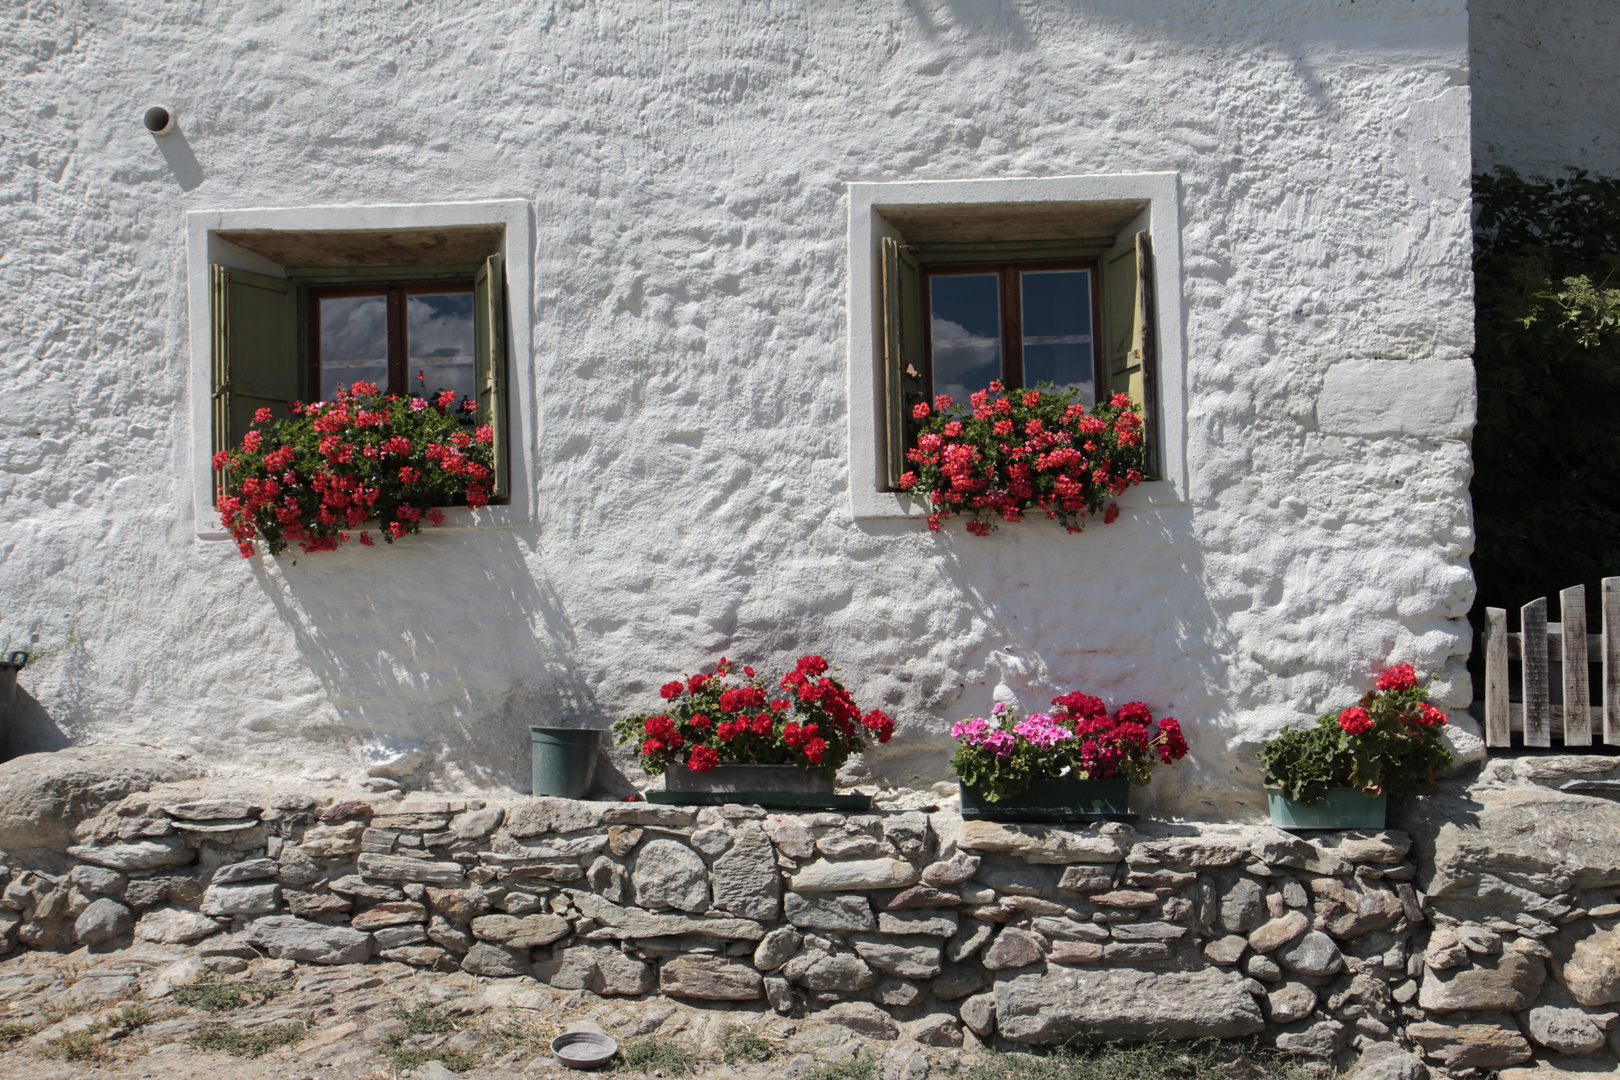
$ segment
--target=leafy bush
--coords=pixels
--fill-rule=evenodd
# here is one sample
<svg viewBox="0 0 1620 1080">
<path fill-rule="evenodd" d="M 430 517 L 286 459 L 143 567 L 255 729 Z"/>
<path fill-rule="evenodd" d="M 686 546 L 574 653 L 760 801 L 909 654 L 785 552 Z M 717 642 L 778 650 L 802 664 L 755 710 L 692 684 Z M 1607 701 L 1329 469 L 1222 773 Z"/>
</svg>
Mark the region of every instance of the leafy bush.
<svg viewBox="0 0 1620 1080">
<path fill-rule="evenodd" d="M 176 1004 L 188 1007 L 196 1007 L 211 1013 L 231 1011 L 252 1004 L 262 1004 L 271 1000 L 287 988 L 275 984 L 256 982 L 224 982 L 216 977 L 204 976 L 192 982 L 176 987 L 172 996 Z"/>
<path fill-rule="evenodd" d="M 1428 703 L 1427 687 L 1418 685 L 1411 665 L 1398 664 L 1381 674 L 1376 688 L 1341 713 L 1322 715 L 1314 728 L 1287 731 L 1263 743 L 1258 755 L 1266 786 L 1280 788 L 1284 798 L 1307 805 L 1320 804 L 1330 788 L 1359 788 L 1369 795 L 1400 795 L 1420 780 L 1431 780 L 1452 758 L 1440 731 L 1446 723 L 1445 713 Z"/>
<path fill-rule="evenodd" d="M 720 1049 L 723 1062 L 728 1066 L 768 1061 L 774 1056 L 775 1049 L 770 1042 L 755 1032 L 742 1028 L 728 1026 L 723 1032 L 720 1039 Z"/>
<path fill-rule="evenodd" d="M 650 1036 L 626 1042 L 612 1063 L 613 1067 L 649 1074 L 657 1070 L 671 1076 L 692 1075 L 699 1071 L 700 1063 L 698 1055 L 687 1048 L 665 1039 Z"/>
<path fill-rule="evenodd" d="M 308 1033 L 309 1025 L 297 1022 L 281 1023 L 248 1030 L 230 1024 L 218 1023 L 203 1025 L 188 1040 L 201 1050 L 220 1050 L 233 1055 L 256 1058 L 287 1045 L 301 1041 Z"/>
<path fill-rule="evenodd" d="M 1620 427 L 1613 420 L 1620 412 L 1620 178 L 1597 177 L 1574 169 L 1559 179 L 1524 179 L 1509 170 L 1474 177 L 1476 322 L 1475 362 L 1479 395 L 1478 421 L 1473 438 L 1475 474 L 1471 487 L 1477 539 L 1473 560 L 1481 603 L 1511 608 L 1577 583 L 1586 583 L 1588 599 L 1595 602 L 1602 575 L 1620 573 Z"/>
</svg>

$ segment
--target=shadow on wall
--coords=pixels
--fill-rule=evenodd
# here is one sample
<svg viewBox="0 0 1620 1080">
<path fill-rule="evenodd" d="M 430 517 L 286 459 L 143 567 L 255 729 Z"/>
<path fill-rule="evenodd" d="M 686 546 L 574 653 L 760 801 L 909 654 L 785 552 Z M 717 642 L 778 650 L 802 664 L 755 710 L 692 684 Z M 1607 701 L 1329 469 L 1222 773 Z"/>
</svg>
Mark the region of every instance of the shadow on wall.
<svg viewBox="0 0 1620 1080">
<path fill-rule="evenodd" d="M 590 726 L 599 709 L 574 660 L 575 633 L 553 588 L 532 566 L 538 562 L 537 539 L 502 530 L 426 533 L 387 547 L 284 559 L 273 568 L 256 561 L 254 572 L 337 716 L 300 734 L 357 758 L 356 765 L 390 764 L 409 777 L 406 787 L 464 786 L 527 793 L 530 787 L 528 725 Z"/>
<path fill-rule="evenodd" d="M 41 703 L 20 685 L 16 689 L 4 730 L 0 732 L 0 761 L 30 754 L 59 750 L 71 744 L 72 740 Z"/>
<path fill-rule="evenodd" d="M 1141 698 L 1158 714 L 1182 718 L 1192 751 L 1189 757 L 1157 775 L 1153 786 L 1133 792 L 1133 809 L 1154 813 L 1166 783 L 1174 786 L 1176 813 L 1195 818 L 1223 818 L 1244 810 L 1261 813 L 1260 774 L 1252 756 L 1259 743 L 1233 727 L 1231 689 L 1233 634 L 1211 600 L 1202 550 L 1185 539 L 1192 532 L 1190 507 L 1134 511 L 1127 526 L 1089 525 L 1083 538 L 1037 520 L 1003 528 L 992 543 L 955 534 L 939 537 L 937 568 L 954 592 L 957 605 L 978 628 L 975 643 L 962 655 L 946 659 L 964 682 L 957 694 L 943 694 L 938 707 L 953 719 L 982 714 L 999 700 L 1026 711 L 1046 709 L 1056 694 L 1075 689 L 1102 697 L 1112 707 Z M 955 744 L 942 735 L 925 747 L 907 733 L 909 753 L 890 750 L 873 762 L 873 780 L 892 782 L 914 772 L 936 778 Z M 917 528 L 915 522 L 861 521 L 859 526 L 874 537 Z M 1130 548 L 1128 574 L 1109 564 L 1121 557 L 1121 545 Z M 1163 672 L 1151 687 L 1141 684 L 1138 668 Z M 1063 580 L 1052 581 L 1054 567 L 1062 568 Z"/>
</svg>

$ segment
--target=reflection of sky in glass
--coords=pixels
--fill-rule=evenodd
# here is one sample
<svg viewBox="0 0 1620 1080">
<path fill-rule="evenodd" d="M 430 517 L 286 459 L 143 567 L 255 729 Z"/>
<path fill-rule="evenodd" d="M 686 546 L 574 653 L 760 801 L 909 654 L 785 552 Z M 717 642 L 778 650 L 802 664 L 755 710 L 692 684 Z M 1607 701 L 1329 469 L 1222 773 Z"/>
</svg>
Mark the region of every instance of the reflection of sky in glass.
<svg viewBox="0 0 1620 1080">
<path fill-rule="evenodd" d="M 1023 272 L 1021 278 L 1024 385 L 1031 389 L 1042 383 L 1079 388 L 1087 406 L 1095 404 L 1090 271 L 1081 270 Z"/>
<path fill-rule="evenodd" d="M 966 402 L 970 393 L 987 388 L 990 381 L 1001 377 L 999 278 L 995 273 L 983 274 L 936 275 L 929 278 L 930 327 L 934 394 L 950 394 L 957 402 Z"/>
<path fill-rule="evenodd" d="M 468 291 L 414 294 L 407 297 L 407 361 L 411 392 L 432 395 L 443 389 L 454 389 L 460 398 L 476 399 L 473 311 L 473 294 Z"/>
<path fill-rule="evenodd" d="M 320 395 L 323 400 L 332 400 L 338 385 L 350 386 L 357 380 L 368 380 L 385 389 L 388 382 L 386 298 L 382 296 L 326 297 L 319 300 L 321 379 Z"/>
</svg>

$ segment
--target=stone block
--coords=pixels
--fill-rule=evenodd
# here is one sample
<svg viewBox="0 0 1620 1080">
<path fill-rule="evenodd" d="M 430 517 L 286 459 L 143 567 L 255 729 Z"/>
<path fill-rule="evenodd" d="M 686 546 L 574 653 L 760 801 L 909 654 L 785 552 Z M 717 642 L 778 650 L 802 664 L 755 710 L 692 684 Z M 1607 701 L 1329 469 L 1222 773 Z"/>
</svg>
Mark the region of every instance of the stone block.
<svg viewBox="0 0 1620 1080">
<path fill-rule="evenodd" d="M 1542 959 L 1510 949 L 1497 958 L 1478 957 L 1472 965 L 1442 971 L 1429 970 L 1424 977 L 1418 999 L 1420 1006 L 1430 1012 L 1448 1012 L 1461 1010 L 1516 1011 L 1529 1007 L 1539 993 L 1546 976 L 1546 966 Z"/>
<path fill-rule="evenodd" d="M 461 958 L 460 965 L 463 970 L 471 974 L 493 977 L 512 977 L 532 974 L 528 950 L 511 948 L 489 942 L 479 941 Z"/>
<path fill-rule="evenodd" d="M 328 926 L 306 921 L 293 916 L 269 916 L 253 921 L 242 935 L 243 942 L 258 948 L 271 957 L 320 964 L 364 963 L 372 952 L 372 941 L 370 935 L 344 927 Z"/>
<path fill-rule="evenodd" d="M 963 821 L 957 840 L 959 848 L 970 852 L 1014 855 L 1029 863 L 1056 865 L 1080 863 L 1116 863 L 1125 857 L 1126 846 L 1113 837 L 1083 831 L 1041 826 L 1018 826 L 986 821 Z"/>
<path fill-rule="evenodd" d="M 217 933 L 222 929 L 220 923 L 202 914 L 182 908 L 166 907 L 147 911 L 134 926 L 134 934 L 136 939 L 161 944 L 180 944 L 193 942 Z"/>
<path fill-rule="evenodd" d="M 930 979 L 939 974 L 942 968 L 942 950 L 938 943 L 922 939 L 902 939 L 863 935 L 851 937 L 851 943 L 859 956 L 876 971 L 911 979 Z"/>
<path fill-rule="evenodd" d="M 867 898 L 859 894 L 845 895 L 817 893 L 803 894 L 791 892 L 785 896 L 785 914 L 788 922 L 799 928 L 832 932 L 857 932 L 870 931 L 876 929 L 876 921 Z"/>
<path fill-rule="evenodd" d="M 842 1002 L 814 1015 L 814 1019 L 846 1028 L 866 1037 L 882 1040 L 893 1040 L 899 1036 L 900 1030 L 887 1013 L 868 1002 Z"/>
<path fill-rule="evenodd" d="M 475 918 L 471 921 L 470 931 L 477 939 L 495 942 L 513 949 L 524 950 L 549 945 L 568 935 L 571 929 L 567 920 L 556 914 L 547 913 L 528 915 L 520 918 L 509 915 L 488 915 Z"/>
<path fill-rule="evenodd" d="M 935 911 L 915 912 L 909 911 L 893 912 L 885 911 L 878 915 L 877 929 L 879 933 L 900 935 L 905 934 L 945 937 L 953 936 L 959 929 L 959 919 L 954 911 Z"/>
<path fill-rule="evenodd" d="M 387 881 L 396 881 L 435 885 L 460 885 L 465 879 L 464 869 L 460 864 L 451 862 L 437 862 L 400 856 L 361 854 L 357 862 L 358 873 L 363 877 Z"/>
<path fill-rule="evenodd" d="M 946 860 L 931 864 L 922 871 L 921 879 L 925 884 L 940 888 L 956 886 L 964 883 L 971 879 L 977 871 L 981 861 L 979 856 L 959 851 Z"/>
<path fill-rule="evenodd" d="M 707 869 L 701 857 L 685 845 L 675 840 L 661 838 L 646 842 L 637 853 L 631 877 L 636 903 L 640 907 L 650 909 L 672 908 L 689 912 L 702 912 L 709 907 L 710 894 Z"/>
<path fill-rule="evenodd" d="M 1408 1025 L 1405 1033 L 1428 1057 L 1455 1071 L 1467 1069 L 1499 1069 L 1524 1062 L 1532 1056 L 1532 1049 L 1511 1017 L 1504 1013 L 1485 1013 L 1469 1017 L 1467 1022 L 1454 1024 L 1434 1021 L 1422 1021 Z"/>
<path fill-rule="evenodd" d="M 819 951 L 806 951 L 791 959 L 781 970 L 785 977 L 808 990 L 822 992 L 851 993 L 865 989 L 875 981 L 875 976 L 865 962 L 855 955 L 846 953 L 830 954 Z"/>
<path fill-rule="evenodd" d="M 104 897 L 91 902 L 78 916 L 73 925 L 75 939 L 82 944 L 95 945 L 111 941 L 130 931 L 136 925 L 136 917 L 130 909 L 114 900 Z"/>
<path fill-rule="evenodd" d="M 531 970 L 535 978 L 557 989 L 570 990 L 586 990 L 603 996 L 637 996 L 649 992 L 655 984 L 652 965 L 625 954 L 618 948 L 580 944 L 554 947 L 548 959 L 536 962 Z"/>
<path fill-rule="evenodd" d="M 165 867 L 185 865 L 193 860 L 195 852 L 177 838 L 160 838 L 129 843 L 110 844 L 102 846 L 88 845 L 68 847 L 67 853 L 78 860 L 123 873 Z"/>
<path fill-rule="evenodd" d="M 895 859 L 874 859 L 837 862 L 821 860 L 804 867 L 790 879 L 790 888 L 798 893 L 896 889 L 914 884 L 919 878 L 919 870 L 910 863 Z"/>
<path fill-rule="evenodd" d="M 777 919 L 781 909 L 781 879 L 775 864 L 775 852 L 763 828 L 757 822 L 744 822 L 733 830 L 731 848 L 714 861 L 711 877 L 715 907 L 741 917 L 765 922 Z"/>
<path fill-rule="evenodd" d="M 1620 1001 L 1620 927 L 1601 929 L 1576 943 L 1562 970 L 1563 981 L 1576 1003 L 1585 1006 L 1600 1006 Z"/>
<path fill-rule="evenodd" d="M 659 970 L 659 990 L 667 996 L 703 1000 L 752 1000 L 765 996 L 762 975 L 750 965 L 733 963 L 718 957 L 694 955 L 678 956 L 664 963 Z"/>
<path fill-rule="evenodd" d="M 1319 977 L 1334 974 L 1343 969 L 1343 959 L 1341 953 L 1330 937 L 1319 931 L 1312 930 L 1278 954 L 1277 959 L 1283 968 L 1310 977 Z"/>
<path fill-rule="evenodd" d="M 986 969 L 992 971 L 1010 970 L 1029 966 L 1043 961 L 1046 950 L 1046 944 L 1043 939 L 1031 932 L 1010 926 L 1004 928 L 985 952 L 982 961 Z"/>
<path fill-rule="evenodd" d="M 1233 1038 L 1258 1033 L 1265 1027 L 1259 1008 L 1237 973 L 1212 969 L 1189 972 L 1106 967 L 1098 968 L 1063 967 L 1042 972 L 1002 972 L 997 976 L 994 993 L 996 1022 L 1002 1037 L 1014 1043 L 1057 1045 L 1074 1039 L 1139 1041 L 1153 1039 Z"/>
<path fill-rule="evenodd" d="M 1303 1021 L 1290 1025 L 1275 1035 L 1274 1043 L 1280 1052 L 1317 1059 L 1331 1059 L 1342 1051 L 1348 1040 L 1349 1032 L 1345 1025 L 1336 1020 L 1327 1019 L 1314 1022 Z"/>
<path fill-rule="evenodd" d="M 1300 938 L 1311 928 L 1311 920 L 1301 911 L 1288 911 L 1280 917 L 1273 918 L 1254 929 L 1248 936 L 1247 943 L 1256 953 L 1269 953 Z"/>
</svg>

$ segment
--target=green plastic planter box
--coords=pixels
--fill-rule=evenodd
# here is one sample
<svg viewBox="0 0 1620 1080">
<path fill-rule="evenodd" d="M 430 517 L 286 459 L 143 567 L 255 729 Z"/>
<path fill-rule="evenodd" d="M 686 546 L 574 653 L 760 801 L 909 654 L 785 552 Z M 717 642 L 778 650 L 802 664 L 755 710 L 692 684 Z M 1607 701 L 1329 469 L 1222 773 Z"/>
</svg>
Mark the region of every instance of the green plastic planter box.
<svg viewBox="0 0 1620 1080">
<path fill-rule="evenodd" d="M 1058 821 L 1129 815 L 1130 781 L 1118 778 L 1097 780 L 1060 778 L 1033 781 L 1027 790 L 1012 799 L 994 802 L 984 799 L 975 791 L 959 784 L 963 817 L 970 819 L 1010 821 Z"/>
<path fill-rule="evenodd" d="M 583 797 L 590 788 L 594 775 L 602 734 L 600 730 L 590 729 L 531 726 L 532 766 L 532 791 L 535 796 L 551 796 L 575 799 Z"/>
<path fill-rule="evenodd" d="M 1320 804 L 1308 805 L 1285 799 L 1278 788 L 1266 788 L 1270 817 L 1274 824 L 1285 829 L 1356 829 L 1381 830 L 1386 827 L 1387 795 L 1369 796 L 1354 788 L 1331 788 Z"/>
</svg>

